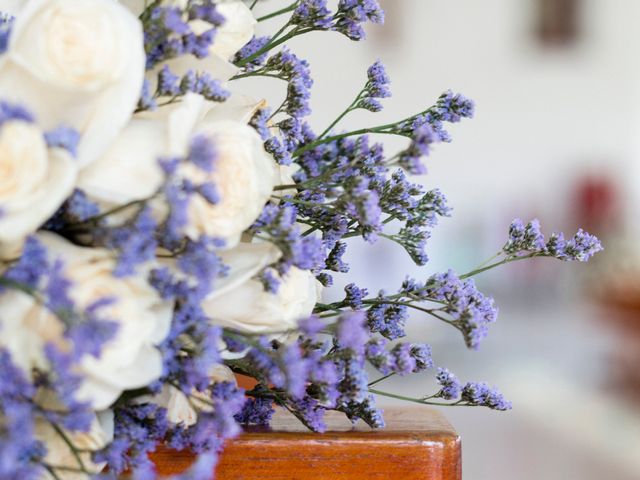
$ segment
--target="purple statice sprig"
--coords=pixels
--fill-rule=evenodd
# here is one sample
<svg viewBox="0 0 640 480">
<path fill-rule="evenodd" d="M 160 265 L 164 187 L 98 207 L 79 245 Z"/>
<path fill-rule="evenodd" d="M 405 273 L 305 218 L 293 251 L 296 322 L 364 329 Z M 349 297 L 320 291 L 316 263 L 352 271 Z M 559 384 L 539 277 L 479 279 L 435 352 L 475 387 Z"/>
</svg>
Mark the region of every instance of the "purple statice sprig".
<svg viewBox="0 0 640 480">
<path fill-rule="evenodd" d="M 300 226 L 296 223 L 298 212 L 295 206 L 285 203 L 277 205 L 270 203 L 265 206 L 260 216 L 251 228 L 250 232 L 265 240 L 272 242 L 281 250 L 282 256 L 275 264 L 268 266 L 265 273 L 262 277 L 264 284 L 272 286 L 271 290 L 277 290 L 277 286 L 271 279 L 275 270 L 281 276 L 287 273 L 292 266 L 305 270 L 318 270 L 323 266 L 326 255 L 323 243 L 319 238 L 312 236 L 304 236 Z"/>
<path fill-rule="evenodd" d="M 335 11 L 328 9 L 327 0 L 300 0 L 289 6 L 258 18 L 257 21 L 262 21 L 286 14 L 291 13 L 288 19 L 275 35 L 271 37 L 258 48 L 253 47 L 234 59 L 235 66 L 245 67 L 254 63 L 258 58 L 263 57 L 265 53 L 297 36 L 314 31 L 336 31 L 343 34 L 352 40 L 358 41 L 365 38 L 364 25 L 368 23 L 380 24 L 384 23 L 384 13 L 377 0 L 340 0 Z"/>
<path fill-rule="evenodd" d="M 324 414 L 329 410 L 341 411 L 354 421 L 360 418 L 375 428 L 382 426 L 381 413 L 375 407 L 368 391 L 367 360 L 367 345 L 371 338 L 371 333 L 366 325 L 366 319 L 363 311 L 342 314 L 334 323 L 328 325 L 314 317 L 301 321 L 298 339 L 285 343 L 262 336 L 254 336 L 234 331 L 226 331 L 225 336 L 245 345 L 248 350 L 245 357 L 225 362 L 236 371 L 258 379 L 259 385 L 245 393 L 251 399 L 237 418 L 244 423 L 264 424 L 270 419 L 272 405 L 279 405 L 289 410 L 306 426 L 315 431 L 323 431 L 326 427 L 323 420 Z M 422 346 L 412 345 L 406 349 L 402 346 L 392 352 L 400 369 L 417 371 L 430 365 L 430 352 Z"/>
<path fill-rule="evenodd" d="M 0 128 L 5 123 L 11 121 L 19 121 L 29 123 L 35 123 L 36 120 L 34 115 L 26 108 L 22 105 L 0 100 Z"/>
<path fill-rule="evenodd" d="M 15 18 L 11 15 L 4 13 L 0 12 L 0 55 L 7 51 L 8 47 L 12 29 Z"/>
<path fill-rule="evenodd" d="M 373 112 L 379 112 L 383 109 L 380 99 L 390 97 L 391 93 L 389 87 L 390 79 L 382 62 L 378 60 L 367 69 L 367 81 L 365 85 L 350 105 L 317 137 L 320 138 L 324 137 L 345 117 L 350 113 L 359 109 L 364 109 Z"/>
<path fill-rule="evenodd" d="M 140 16 L 144 31 L 144 44 L 146 55 L 146 69 L 150 70 L 161 62 L 185 55 L 192 55 L 198 58 L 204 58 L 208 56 L 214 41 L 217 28 L 223 24 L 225 19 L 216 9 L 215 2 L 208 0 L 198 2 L 192 2 L 184 9 L 172 6 L 163 6 L 154 1 L 146 8 Z M 194 19 L 209 26 L 201 33 L 195 33 L 190 24 Z"/>
<path fill-rule="evenodd" d="M 298 161 L 304 161 L 304 157 L 315 156 L 320 151 L 347 137 L 358 136 L 369 134 L 396 135 L 411 139 L 408 147 L 397 154 L 393 158 L 386 162 L 387 167 L 397 165 L 413 174 L 422 174 L 427 171 L 420 159 L 429 155 L 431 151 L 431 145 L 438 142 L 448 142 L 452 139 L 444 127 L 445 122 L 453 123 L 458 122 L 463 118 L 471 118 L 474 113 L 474 103 L 462 95 L 447 91 L 440 96 L 434 105 L 418 113 L 399 121 L 373 127 L 365 128 L 326 136 L 322 135 L 302 144 L 292 155 Z"/>
<path fill-rule="evenodd" d="M 207 100 L 215 102 L 225 102 L 230 95 L 223 82 L 215 78 L 209 73 L 205 71 L 198 71 L 191 69 L 181 76 L 173 72 L 168 65 L 164 64 L 157 74 L 156 90 L 152 92 L 150 82 L 145 79 L 136 112 L 149 111 L 179 102 L 189 93 L 199 94 Z"/>
<path fill-rule="evenodd" d="M 478 406 L 500 411 L 510 410 L 512 406 L 511 402 L 506 399 L 501 392 L 484 382 L 468 382 L 463 385 L 454 374 L 443 368 L 439 368 L 437 372 L 436 379 L 440 389 L 434 394 L 418 398 L 405 396 L 376 389 L 370 389 L 371 392 L 380 395 L 421 404 L 425 405 L 446 406 Z M 388 378 L 396 372 L 391 373 L 370 384 L 372 386 Z M 450 402 L 441 401 L 446 400 Z"/>
<path fill-rule="evenodd" d="M 563 233 L 553 233 L 547 241 L 541 231 L 539 222 L 536 218 L 525 225 L 520 219 L 515 219 L 510 225 L 508 238 L 501 252 L 507 256 L 506 261 L 514 260 L 519 258 L 544 257 L 552 257 L 564 261 L 575 261 L 586 262 L 594 255 L 604 249 L 598 238 L 581 229 L 570 239 L 566 241 Z"/>
<path fill-rule="evenodd" d="M 476 350 L 488 332 L 489 325 L 496 322 L 498 311 L 492 298 L 484 295 L 478 291 L 472 279 L 463 279 L 451 271 L 434 275 L 423 282 L 418 282 L 410 278 L 406 279 L 397 293 L 391 294 L 381 291 L 376 297 L 366 297 L 367 291 L 352 284 L 347 285 L 344 300 L 328 304 L 318 304 L 315 313 L 327 316 L 336 315 L 345 310 L 362 310 L 366 312 L 367 326 L 370 331 L 390 340 L 395 340 L 405 336 L 405 326 L 408 320 L 410 310 L 426 314 L 455 328 L 461 332 L 468 347 Z"/>
</svg>

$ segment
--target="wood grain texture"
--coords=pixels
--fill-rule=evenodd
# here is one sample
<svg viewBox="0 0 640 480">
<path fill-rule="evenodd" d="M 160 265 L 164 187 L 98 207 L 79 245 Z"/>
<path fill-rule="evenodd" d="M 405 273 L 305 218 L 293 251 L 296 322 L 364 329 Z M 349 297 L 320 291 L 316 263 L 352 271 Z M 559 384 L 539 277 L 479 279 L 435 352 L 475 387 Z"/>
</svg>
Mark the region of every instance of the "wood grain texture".
<svg viewBox="0 0 640 480">
<path fill-rule="evenodd" d="M 277 413 L 271 430 L 259 429 L 248 431 L 238 438 L 228 442 L 217 469 L 217 480 L 248 480 L 253 479 L 276 480 L 352 480 L 360 479 L 411 480 L 461 480 L 461 447 L 460 438 L 452 427 L 439 412 L 426 408 L 385 409 L 386 429 L 372 432 L 366 425 L 358 424 L 354 429 L 343 415 L 328 415 L 329 432 L 318 434 L 305 430 L 295 418 L 284 412 Z M 161 474 L 178 473 L 185 470 L 193 462 L 193 456 L 187 453 L 160 449 L 151 456 Z"/>
</svg>

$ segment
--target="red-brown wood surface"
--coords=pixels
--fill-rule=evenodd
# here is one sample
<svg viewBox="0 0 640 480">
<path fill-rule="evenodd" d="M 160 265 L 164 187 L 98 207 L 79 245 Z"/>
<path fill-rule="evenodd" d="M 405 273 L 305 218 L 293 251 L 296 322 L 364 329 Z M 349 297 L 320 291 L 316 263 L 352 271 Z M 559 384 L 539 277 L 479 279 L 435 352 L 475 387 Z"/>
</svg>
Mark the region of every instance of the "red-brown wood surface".
<svg viewBox="0 0 640 480">
<path fill-rule="evenodd" d="M 406 408 L 385 410 L 386 429 L 374 431 L 359 423 L 354 429 L 342 415 L 329 415 L 329 432 L 318 434 L 306 431 L 295 418 L 284 412 L 277 412 L 272 430 L 250 431 L 227 443 L 217 469 L 217 480 L 247 480 L 251 479 L 274 480 L 353 480 L 357 479 L 414 480 L 461 480 L 461 449 L 460 438 L 452 427 L 439 412 L 426 408 Z M 160 449 L 152 457 L 160 473 L 169 474 L 184 471 L 193 461 L 193 455 Z"/>
</svg>

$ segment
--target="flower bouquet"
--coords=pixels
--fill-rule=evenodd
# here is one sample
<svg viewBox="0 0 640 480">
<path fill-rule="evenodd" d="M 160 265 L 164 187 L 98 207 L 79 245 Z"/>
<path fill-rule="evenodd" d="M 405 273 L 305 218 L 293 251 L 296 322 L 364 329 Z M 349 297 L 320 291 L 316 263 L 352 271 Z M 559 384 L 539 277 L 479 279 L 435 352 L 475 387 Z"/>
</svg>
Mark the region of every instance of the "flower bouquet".
<svg viewBox="0 0 640 480">
<path fill-rule="evenodd" d="M 410 310 L 457 329 L 468 348 L 476 349 L 498 313 L 493 300 L 477 290 L 471 277 L 499 265 L 536 257 L 585 261 L 602 248 L 596 238 L 582 231 L 566 241 L 560 233 L 545 240 L 537 222 L 513 221 L 500 254 L 479 268 L 461 275 L 450 271 L 404 281 L 396 291 L 373 293 L 349 283 L 340 302 L 322 303 L 320 291 L 350 269 L 343 259 L 350 238 L 399 243 L 419 266 L 427 263 L 425 246 L 431 230 L 450 210 L 442 193 L 411 182 L 409 175 L 426 173 L 423 161 L 436 143 L 451 141 L 444 124 L 473 116 L 474 103 L 461 95 L 445 91 L 434 104 L 397 121 L 344 132 L 339 121 L 355 110 L 380 111 L 391 90 L 383 64 L 377 61 L 364 73 L 360 90 L 327 128 L 313 130 L 307 121 L 312 80 L 308 63 L 286 46 L 287 40 L 317 30 L 361 41 L 366 22 L 381 23 L 385 15 L 375 0 L 339 0 L 330 8 L 324 0 L 297 0 L 289 4 L 234 0 L 1 0 L 0 33 L 0 479 L 58 479 L 115 478 L 126 473 L 140 479 L 156 476 L 146 454 L 161 443 L 200 454 L 187 478 L 210 478 L 224 439 L 238 435 L 243 424 L 268 424 L 276 405 L 287 410 L 309 428 L 322 433 L 324 412 L 334 409 L 378 429 L 385 425 L 374 395 L 398 396 L 378 386 L 385 378 L 431 370 L 439 383 L 437 391 L 412 401 L 423 404 L 484 406 L 499 410 L 511 408 L 507 399 L 484 383 L 462 383 L 446 368 L 435 369 L 428 344 L 401 342 Z M 243 78 L 279 78 L 285 93 L 283 103 L 243 95 Z M 386 134 L 407 138 L 406 148 L 389 156 L 377 140 Z M 248 391 L 238 387 L 234 373 L 252 377 L 257 384 Z M 255 36 L 255 26 L 266 20 L 277 27 L 268 36 Z M 273 10 L 255 19 L 255 4 Z"/>
</svg>

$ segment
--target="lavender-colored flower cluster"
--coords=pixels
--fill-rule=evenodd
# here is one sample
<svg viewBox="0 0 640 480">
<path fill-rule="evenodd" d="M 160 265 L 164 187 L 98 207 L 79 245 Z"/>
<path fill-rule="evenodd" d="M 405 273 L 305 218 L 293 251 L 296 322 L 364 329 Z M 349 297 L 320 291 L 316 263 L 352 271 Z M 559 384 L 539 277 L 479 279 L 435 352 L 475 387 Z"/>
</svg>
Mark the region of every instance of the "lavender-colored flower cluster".
<svg viewBox="0 0 640 480">
<path fill-rule="evenodd" d="M 580 229 L 571 239 L 565 240 L 563 233 L 553 233 L 547 241 L 540 229 L 540 222 L 536 218 L 525 225 L 520 219 L 515 219 L 510 226 L 508 239 L 502 250 L 506 254 L 512 256 L 550 256 L 565 261 L 575 261 L 586 262 L 595 254 L 604 249 L 599 240 L 594 236 Z"/>
<path fill-rule="evenodd" d="M 147 58 L 147 68 L 150 69 L 162 62 L 174 58 L 186 55 L 192 55 L 198 58 L 203 58 L 209 56 L 209 49 L 213 45 L 217 28 L 224 23 L 225 19 L 217 10 L 215 2 L 209 0 L 202 2 L 190 2 L 184 11 L 180 7 L 166 6 L 158 6 L 155 2 L 141 14 L 141 19 L 144 25 L 145 47 Z M 209 26 L 201 33 L 196 33 L 191 25 L 192 20 L 197 20 Z"/>
<path fill-rule="evenodd" d="M 0 12 L 0 54 L 4 53 L 7 49 L 14 19 L 13 17 L 7 14 Z"/>
</svg>

